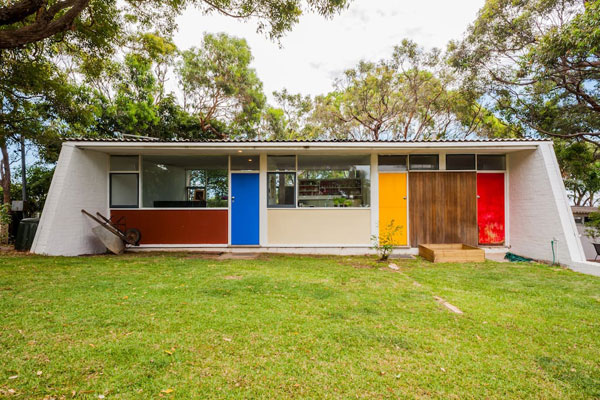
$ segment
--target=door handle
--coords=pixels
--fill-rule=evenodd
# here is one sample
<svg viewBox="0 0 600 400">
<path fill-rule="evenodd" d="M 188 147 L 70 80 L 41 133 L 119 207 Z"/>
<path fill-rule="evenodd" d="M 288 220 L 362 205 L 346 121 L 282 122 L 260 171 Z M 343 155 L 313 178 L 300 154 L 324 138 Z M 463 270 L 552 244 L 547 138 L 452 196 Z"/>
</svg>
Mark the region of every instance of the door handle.
<svg viewBox="0 0 600 400">
<path fill-rule="evenodd" d="M 231 199 L 232 203 L 235 199 L 235 196 L 232 196 Z"/>
</svg>

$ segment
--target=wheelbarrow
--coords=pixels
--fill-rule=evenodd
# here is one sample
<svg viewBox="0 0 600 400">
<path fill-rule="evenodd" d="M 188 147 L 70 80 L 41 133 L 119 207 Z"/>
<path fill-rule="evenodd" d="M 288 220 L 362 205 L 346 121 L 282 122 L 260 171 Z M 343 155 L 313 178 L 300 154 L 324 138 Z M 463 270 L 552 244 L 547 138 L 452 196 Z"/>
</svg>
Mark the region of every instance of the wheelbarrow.
<svg viewBox="0 0 600 400">
<path fill-rule="evenodd" d="M 92 228 L 92 231 L 105 246 L 109 250 L 115 254 L 122 254 L 126 244 L 134 246 L 138 246 L 141 239 L 141 233 L 138 229 L 130 228 L 124 231 L 120 229 L 109 219 L 97 212 L 95 216 L 83 209 L 80 211 L 86 215 L 99 224 L 99 225 Z"/>
</svg>

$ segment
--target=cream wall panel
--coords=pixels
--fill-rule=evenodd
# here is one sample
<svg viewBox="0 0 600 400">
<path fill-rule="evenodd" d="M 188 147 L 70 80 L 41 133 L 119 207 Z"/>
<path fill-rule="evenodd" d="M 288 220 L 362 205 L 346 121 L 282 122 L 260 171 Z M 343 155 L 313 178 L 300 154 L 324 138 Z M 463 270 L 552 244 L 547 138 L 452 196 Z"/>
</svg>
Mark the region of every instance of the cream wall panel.
<svg viewBox="0 0 600 400">
<path fill-rule="evenodd" d="M 346 209 L 342 208 L 322 209 L 301 208 L 299 209 L 268 209 L 268 241 L 270 245 L 368 245 L 370 241 L 371 221 L 371 209 Z"/>
</svg>

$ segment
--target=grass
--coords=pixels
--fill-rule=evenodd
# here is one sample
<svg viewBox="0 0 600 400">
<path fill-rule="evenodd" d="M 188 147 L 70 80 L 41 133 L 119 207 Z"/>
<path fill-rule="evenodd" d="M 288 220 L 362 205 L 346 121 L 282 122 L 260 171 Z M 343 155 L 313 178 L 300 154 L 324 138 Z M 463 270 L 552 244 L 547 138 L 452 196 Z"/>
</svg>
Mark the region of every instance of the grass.
<svg viewBox="0 0 600 400">
<path fill-rule="evenodd" d="M 365 258 L 265 256 L 255 260 L 217 260 L 182 253 L 70 258 L 0 255 L 0 398 L 121 398 L 412 398 L 600 398 L 600 279 L 557 268 L 533 264 L 432 264 L 419 260 L 398 261 L 400 271 L 394 271 Z M 438 295 L 464 311 L 462 315 L 452 313 L 433 300 Z"/>
</svg>

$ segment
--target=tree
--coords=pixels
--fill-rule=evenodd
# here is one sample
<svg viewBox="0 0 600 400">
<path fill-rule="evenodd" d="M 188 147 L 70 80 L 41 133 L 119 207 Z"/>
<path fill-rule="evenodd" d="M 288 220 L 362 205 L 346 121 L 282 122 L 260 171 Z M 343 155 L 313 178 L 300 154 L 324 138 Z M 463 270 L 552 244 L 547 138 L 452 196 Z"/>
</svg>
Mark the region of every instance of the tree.
<svg viewBox="0 0 600 400">
<path fill-rule="evenodd" d="M 279 92 L 275 91 L 273 95 L 278 106 L 277 108 L 269 107 L 263 116 L 263 130 L 270 139 L 279 140 L 289 140 L 312 139 L 316 138 L 318 134 L 316 126 L 311 121 L 311 116 L 314 106 L 311 97 L 307 95 L 295 94 L 289 93 L 286 88 Z"/>
<path fill-rule="evenodd" d="M 313 11 L 325 16 L 330 16 L 347 6 L 347 0 L 167 0 L 127 0 L 123 1 L 111 0 L 18 0 L 11 2 L 3 2 L 0 8 L 0 49 L 12 49 L 57 36 L 71 36 L 70 40 L 83 40 L 95 37 L 103 40 L 105 44 L 110 44 L 113 38 L 118 37 L 126 24 L 138 24 L 146 27 L 153 23 L 168 31 L 174 27 L 174 18 L 189 6 L 195 6 L 207 13 L 214 12 L 244 20 L 256 19 L 258 22 L 257 31 L 267 32 L 271 38 L 278 38 L 298 22 L 300 15 L 308 11 Z"/>
<path fill-rule="evenodd" d="M 596 206 L 598 201 L 597 195 L 600 190 L 600 164 L 598 152 L 600 151 L 597 147 L 590 143 L 579 141 L 556 139 L 554 146 L 567 191 L 574 205 L 581 206 Z"/>
<path fill-rule="evenodd" d="M 29 142 L 44 148 L 40 155 L 46 161 L 55 161 L 57 154 L 55 148 L 60 136 L 81 130 L 90 123 L 91 117 L 81 106 L 84 95 L 77 86 L 71 84 L 66 74 L 59 70 L 53 62 L 48 61 L 44 46 L 5 52 L 0 69 L 0 148 L 2 156 L 0 172 L 0 180 L 3 191 L 3 203 L 9 203 L 11 178 L 8 147 L 11 142 L 17 142 L 26 137 Z"/>
<path fill-rule="evenodd" d="M 558 138 L 584 140 L 600 147 L 600 2 L 581 0 L 515 1 L 511 0 L 488 0 L 462 42 L 451 44 L 450 49 L 454 66 L 466 75 L 468 84 L 475 86 L 491 101 L 494 108 L 506 122 L 520 125 L 523 131 Z"/>
<path fill-rule="evenodd" d="M 198 118 L 202 130 L 218 137 L 241 135 L 255 137 L 266 100 L 262 90 L 262 83 L 258 78 L 254 69 L 250 68 L 252 57 L 250 49 L 245 40 L 222 34 L 206 34 L 200 47 L 184 51 L 176 70 L 183 96 L 183 108 Z"/>
<path fill-rule="evenodd" d="M 399 139 L 412 140 L 451 137 L 466 137 L 474 133 L 489 136 L 497 135 L 498 130 L 509 128 L 502 124 L 487 110 L 475 101 L 475 97 L 468 90 L 458 90 L 458 79 L 448 68 L 444 55 L 437 49 L 428 52 L 411 41 L 405 40 L 395 48 L 391 59 L 372 62 L 361 61 L 356 68 L 347 70 L 335 84 L 335 91 L 316 98 L 313 118 L 325 137 L 365 139 Z"/>
</svg>

